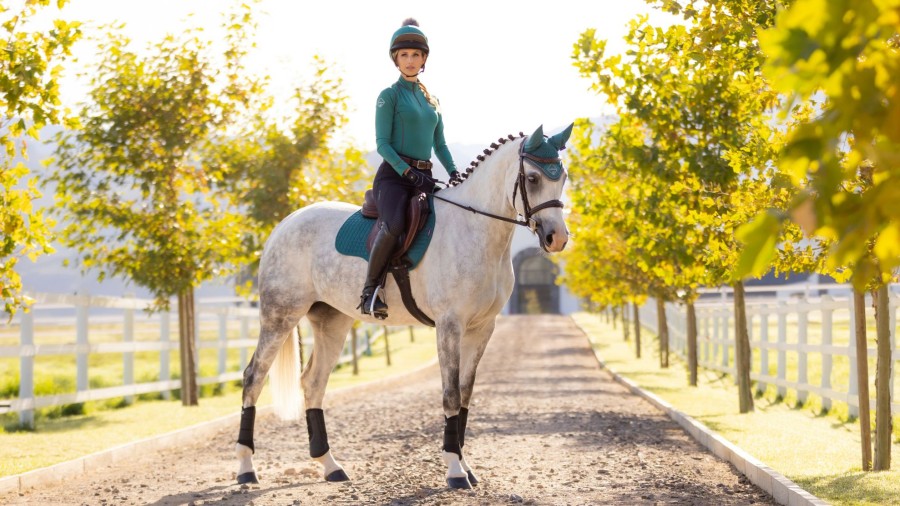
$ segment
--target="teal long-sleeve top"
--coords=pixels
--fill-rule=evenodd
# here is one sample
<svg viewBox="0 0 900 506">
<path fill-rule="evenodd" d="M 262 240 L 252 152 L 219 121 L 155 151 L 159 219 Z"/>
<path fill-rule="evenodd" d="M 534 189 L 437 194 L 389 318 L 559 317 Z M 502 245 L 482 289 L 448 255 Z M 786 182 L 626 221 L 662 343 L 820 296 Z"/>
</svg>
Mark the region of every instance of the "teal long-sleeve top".
<svg viewBox="0 0 900 506">
<path fill-rule="evenodd" d="M 429 103 L 417 83 L 407 81 L 401 76 L 396 83 L 385 89 L 379 94 L 376 110 L 376 141 L 377 151 L 401 176 L 410 166 L 399 157 L 401 155 L 418 160 L 431 160 L 432 149 L 449 174 L 457 170 L 451 156 L 444 137 L 441 112 Z"/>
</svg>

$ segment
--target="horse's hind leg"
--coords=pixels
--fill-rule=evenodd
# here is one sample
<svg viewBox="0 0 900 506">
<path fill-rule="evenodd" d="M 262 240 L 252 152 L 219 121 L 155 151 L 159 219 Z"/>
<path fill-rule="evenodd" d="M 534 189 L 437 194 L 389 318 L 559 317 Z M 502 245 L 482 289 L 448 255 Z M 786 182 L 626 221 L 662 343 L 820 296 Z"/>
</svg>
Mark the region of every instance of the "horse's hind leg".
<svg viewBox="0 0 900 506">
<path fill-rule="evenodd" d="M 308 306 L 301 304 L 274 307 L 269 303 L 264 303 L 261 308 L 260 321 L 260 334 L 257 346 L 244 372 L 243 383 L 243 396 L 240 426 L 236 449 L 239 465 L 237 480 L 239 484 L 259 482 L 253 467 L 252 456 L 255 450 L 253 439 L 255 418 L 255 407 L 270 368 L 280 352 L 287 354 L 278 364 L 288 369 L 294 368 L 299 369 L 296 340 L 288 338 Z"/>
<path fill-rule="evenodd" d="M 307 316 L 312 325 L 314 336 L 314 349 L 307 367 L 302 374 L 301 383 L 303 388 L 311 457 L 323 466 L 323 473 L 326 481 L 348 481 L 349 477 L 333 457 L 329 447 L 322 404 L 328 379 L 338 360 L 348 333 L 354 323 L 354 319 L 321 302 L 317 302 L 310 310 Z"/>
</svg>

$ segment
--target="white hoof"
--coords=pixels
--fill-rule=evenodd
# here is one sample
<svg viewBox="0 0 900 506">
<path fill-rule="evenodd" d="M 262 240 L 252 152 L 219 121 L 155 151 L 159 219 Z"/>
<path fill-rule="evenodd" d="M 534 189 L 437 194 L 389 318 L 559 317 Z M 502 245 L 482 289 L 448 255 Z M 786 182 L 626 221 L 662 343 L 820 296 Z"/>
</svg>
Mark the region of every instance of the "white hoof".
<svg viewBox="0 0 900 506">
<path fill-rule="evenodd" d="M 461 478 L 469 476 L 463 467 L 459 456 L 455 453 L 442 451 L 442 459 L 448 467 L 447 478 Z"/>
<path fill-rule="evenodd" d="M 327 453 L 314 459 L 323 466 L 323 475 L 326 481 L 335 482 L 348 481 L 349 479 L 342 467 L 336 461 L 331 454 L 330 449 Z"/>
<path fill-rule="evenodd" d="M 472 486 L 476 486 L 479 481 L 475 475 L 471 468 L 466 461 L 464 455 L 460 462 L 463 469 L 466 473 L 469 481 Z"/>
<path fill-rule="evenodd" d="M 253 452 L 250 448 L 237 442 L 235 449 L 239 462 L 239 469 L 237 475 L 238 484 L 253 483 L 259 483 L 255 472 L 253 468 L 252 458 Z"/>
</svg>

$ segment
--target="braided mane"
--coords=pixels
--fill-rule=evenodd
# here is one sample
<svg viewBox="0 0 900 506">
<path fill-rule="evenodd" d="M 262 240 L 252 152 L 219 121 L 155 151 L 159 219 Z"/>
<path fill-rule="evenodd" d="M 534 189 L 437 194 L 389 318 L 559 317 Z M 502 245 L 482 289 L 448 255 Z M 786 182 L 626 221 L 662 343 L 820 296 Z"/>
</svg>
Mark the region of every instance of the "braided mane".
<svg viewBox="0 0 900 506">
<path fill-rule="evenodd" d="M 516 139 L 525 137 L 524 133 L 520 131 L 517 137 L 511 134 L 506 137 L 499 138 L 497 142 L 490 144 L 490 148 L 483 149 L 483 154 L 478 155 L 461 174 L 463 184 L 479 165 L 482 162 L 503 144 Z"/>
</svg>

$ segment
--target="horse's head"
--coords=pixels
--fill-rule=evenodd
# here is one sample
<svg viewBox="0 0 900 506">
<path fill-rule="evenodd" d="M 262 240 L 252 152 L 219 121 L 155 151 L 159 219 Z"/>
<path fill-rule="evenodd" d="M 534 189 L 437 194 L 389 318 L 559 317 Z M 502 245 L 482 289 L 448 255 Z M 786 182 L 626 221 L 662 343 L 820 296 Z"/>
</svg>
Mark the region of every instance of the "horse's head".
<svg viewBox="0 0 900 506">
<path fill-rule="evenodd" d="M 538 235 L 541 247 L 548 252 L 558 252 L 563 250 L 567 244 L 568 234 L 563 215 L 561 198 L 567 174 L 559 155 L 571 133 L 573 125 L 569 125 L 565 130 L 549 138 L 544 138 L 542 126 L 524 140 L 520 148 L 519 174 L 513 196 L 513 204 L 518 212 L 525 217 L 533 231 Z M 516 197 L 517 191 L 520 197 Z"/>
</svg>

